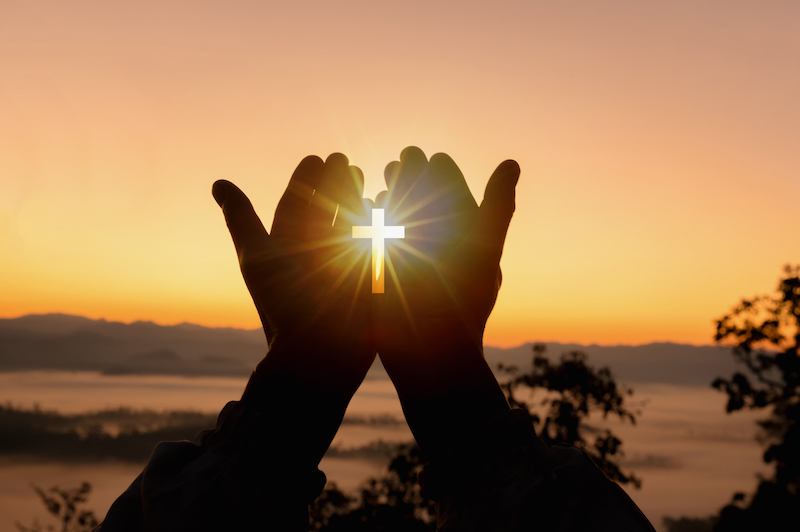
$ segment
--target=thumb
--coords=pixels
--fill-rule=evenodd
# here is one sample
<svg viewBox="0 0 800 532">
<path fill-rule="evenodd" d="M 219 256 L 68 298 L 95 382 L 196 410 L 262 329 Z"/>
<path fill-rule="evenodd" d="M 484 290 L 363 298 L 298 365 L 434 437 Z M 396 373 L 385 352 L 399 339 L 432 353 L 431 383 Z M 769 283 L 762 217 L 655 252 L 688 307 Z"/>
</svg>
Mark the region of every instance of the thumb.
<svg viewBox="0 0 800 532">
<path fill-rule="evenodd" d="M 488 265 L 497 265 L 501 257 L 504 243 L 510 222 L 515 209 L 515 189 L 520 173 L 519 165 L 514 160 L 506 160 L 498 166 L 487 184 L 483 200 L 480 206 L 474 232 L 475 243 L 479 249 L 480 260 Z"/>
<path fill-rule="evenodd" d="M 224 180 L 219 180 L 212 186 L 212 195 L 222 210 L 238 256 L 241 264 L 248 257 L 258 252 L 264 245 L 268 235 L 261 221 L 255 212 L 250 201 L 244 193 L 231 182 Z"/>
</svg>

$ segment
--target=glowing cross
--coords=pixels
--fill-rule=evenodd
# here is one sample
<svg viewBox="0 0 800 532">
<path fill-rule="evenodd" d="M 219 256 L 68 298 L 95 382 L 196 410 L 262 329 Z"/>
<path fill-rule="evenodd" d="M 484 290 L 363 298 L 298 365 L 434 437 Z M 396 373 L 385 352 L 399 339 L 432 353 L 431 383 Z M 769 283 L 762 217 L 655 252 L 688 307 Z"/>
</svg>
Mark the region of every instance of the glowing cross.
<svg viewBox="0 0 800 532">
<path fill-rule="evenodd" d="M 373 273 L 372 282 L 372 293 L 384 293 L 384 274 L 385 238 L 404 238 L 405 234 L 404 226 L 384 226 L 384 209 L 372 209 L 372 226 L 353 226 L 353 238 L 372 238 L 372 269 Z"/>
</svg>

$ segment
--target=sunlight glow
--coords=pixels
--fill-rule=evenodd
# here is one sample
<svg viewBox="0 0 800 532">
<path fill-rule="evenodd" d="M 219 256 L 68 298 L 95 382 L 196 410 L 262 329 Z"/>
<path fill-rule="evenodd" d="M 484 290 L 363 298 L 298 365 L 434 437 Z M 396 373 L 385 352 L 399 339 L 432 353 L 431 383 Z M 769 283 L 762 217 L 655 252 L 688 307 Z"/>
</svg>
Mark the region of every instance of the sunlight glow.
<svg viewBox="0 0 800 532">
<path fill-rule="evenodd" d="M 415 19 L 414 39 L 385 39 L 408 31 L 409 20 L 388 3 L 348 3 L 338 8 L 308 10 L 301 2 L 205 2 L 202 9 L 184 9 L 179 2 L 43 2 L 0 2 L 0 236 L 0 317 L 62 312 L 122 322 L 193 323 L 214 327 L 261 327 L 225 224 L 208 188 L 219 178 L 231 179 L 247 194 L 268 232 L 290 177 L 303 157 L 345 153 L 353 172 L 324 194 L 357 193 L 385 210 L 385 225 L 405 227 L 405 239 L 387 241 L 369 260 L 372 238 L 352 239 L 352 225 L 372 226 L 371 209 L 349 199 L 298 250 L 338 259 L 307 274 L 333 280 L 316 300 L 368 293 L 384 269 L 392 299 L 412 301 L 417 287 L 409 279 L 437 271 L 436 264 L 464 235 L 461 216 L 441 218 L 455 199 L 446 187 L 417 188 L 413 172 L 400 174 L 399 155 L 411 143 L 432 159 L 437 152 L 450 154 L 478 202 L 495 167 L 510 156 L 523 168 L 515 194 L 516 208 L 502 252 L 503 285 L 483 337 L 487 345 L 510 347 L 535 340 L 614 345 L 668 341 L 709 345 L 714 335 L 713 321 L 740 299 L 772 289 L 782 264 L 800 262 L 800 231 L 775 229 L 797 227 L 800 161 L 793 143 L 800 118 L 798 67 L 800 2 L 728 2 L 723 14 L 715 2 L 615 2 L 611 11 L 604 2 L 460 2 L 457 25 L 446 8 Z M 316 198 L 320 211 L 334 213 L 338 200 Z M 346 19 L 365 31 L 344 31 L 333 20 Z M 451 68 L 418 58 L 439 54 Z M 402 13 L 425 9 L 425 2 L 412 2 Z M 456 171 L 444 158 L 435 157 L 444 172 Z M 758 252 L 744 252 L 741 241 L 757 246 Z"/>
<path fill-rule="evenodd" d="M 372 239 L 372 262 L 373 270 L 372 293 L 384 293 L 384 267 L 385 239 L 390 238 L 405 238 L 405 226 L 385 226 L 384 209 L 372 209 L 372 226 L 353 226 L 352 238 L 367 238 Z"/>
</svg>

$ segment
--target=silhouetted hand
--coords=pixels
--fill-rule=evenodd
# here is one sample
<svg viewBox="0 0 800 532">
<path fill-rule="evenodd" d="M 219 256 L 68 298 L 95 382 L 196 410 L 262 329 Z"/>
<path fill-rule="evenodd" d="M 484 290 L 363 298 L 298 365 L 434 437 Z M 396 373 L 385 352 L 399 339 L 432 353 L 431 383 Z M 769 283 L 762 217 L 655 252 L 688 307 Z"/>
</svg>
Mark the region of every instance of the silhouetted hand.
<svg viewBox="0 0 800 532">
<path fill-rule="evenodd" d="M 222 209 L 238 255 L 243 276 L 260 316 L 271 348 L 248 384 L 242 399 L 275 419 L 305 416 L 292 430 L 300 431 L 292 436 L 301 445 L 312 445 L 318 462 L 335 433 L 350 398 L 361 382 L 374 358 L 374 350 L 370 328 L 370 309 L 369 258 L 364 249 L 352 244 L 352 225 L 364 224 L 363 175 L 357 167 L 350 166 L 345 155 L 333 154 L 324 162 L 317 157 L 307 157 L 297 167 L 276 210 L 271 233 L 267 233 L 247 197 L 229 181 L 219 181 L 214 184 L 213 195 Z"/>
<path fill-rule="evenodd" d="M 503 395 L 483 357 L 482 338 L 484 327 L 495 302 L 501 281 L 499 263 L 508 226 L 514 210 L 515 186 L 519 176 L 519 166 L 511 159 L 499 165 L 489 180 L 483 202 L 477 206 L 457 165 L 446 154 L 436 154 L 428 161 L 419 148 L 409 147 L 402 152 L 400 159 L 388 165 L 385 174 L 388 190 L 378 197 L 377 203 L 386 209 L 386 224 L 405 226 L 405 239 L 389 242 L 385 295 L 376 295 L 374 326 L 378 352 L 399 393 L 407 419 L 423 451 L 430 455 L 439 451 L 454 430 L 443 419 L 455 420 L 455 425 L 464 421 L 446 410 L 460 410 L 468 421 L 509 408 Z"/>
</svg>

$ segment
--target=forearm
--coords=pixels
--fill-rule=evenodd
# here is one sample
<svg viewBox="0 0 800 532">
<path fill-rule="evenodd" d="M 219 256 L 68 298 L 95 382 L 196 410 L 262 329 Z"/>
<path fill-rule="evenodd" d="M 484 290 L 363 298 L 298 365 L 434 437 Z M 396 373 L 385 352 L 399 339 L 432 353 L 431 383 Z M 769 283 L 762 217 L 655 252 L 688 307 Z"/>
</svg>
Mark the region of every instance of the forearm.
<svg viewBox="0 0 800 532">
<path fill-rule="evenodd" d="M 286 448 L 286 429 L 240 401 L 231 401 L 221 411 L 215 429 L 203 431 L 196 436 L 194 442 L 182 441 L 162 442 L 158 444 L 143 472 L 113 504 L 100 529 L 104 532 L 142 532 L 154 530 L 169 532 L 199 532 L 225 530 L 307 530 L 308 521 L 307 506 L 323 489 L 326 477 L 313 465 L 306 463 L 302 450 Z"/>
<path fill-rule="evenodd" d="M 242 397 L 244 404 L 257 410 L 268 420 L 274 431 L 285 435 L 284 446 L 309 465 L 316 466 L 326 451 L 341 424 L 347 405 L 363 379 L 374 357 L 369 351 L 354 344 L 335 343 L 332 338 L 329 344 L 307 335 L 288 338 L 284 340 L 276 339 L 267 355 L 258 365 L 250 379 Z"/>
<path fill-rule="evenodd" d="M 483 356 L 482 348 L 479 343 L 464 340 L 444 344 L 431 341 L 432 347 L 419 346 L 413 354 L 388 351 L 381 354 L 382 360 L 397 389 L 408 423 L 419 445 L 427 457 L 431 458 L 448 449 L 473 427 L 509 408 L 504 395 Z"/>
</svg>

